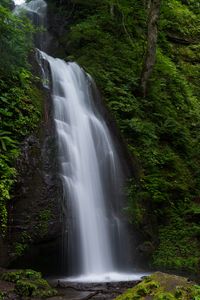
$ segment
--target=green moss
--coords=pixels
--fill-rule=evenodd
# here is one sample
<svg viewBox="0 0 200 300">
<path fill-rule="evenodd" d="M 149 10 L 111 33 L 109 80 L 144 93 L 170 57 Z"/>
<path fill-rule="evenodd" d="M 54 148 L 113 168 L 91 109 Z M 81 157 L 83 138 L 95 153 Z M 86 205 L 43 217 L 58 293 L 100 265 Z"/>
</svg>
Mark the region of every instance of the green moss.
<svg viewBox="0 0 200 300">
<path fill-rule="evenodd" d="M 27 280 L 23 279 L 25 280 L 19 280 L 16 282 L 15 289 L 16 293 L 20 296 L 35 297 L 51 297 L 57 295 L 57 294 L 56 290 L 52 289 L 49 285 L 47 281 L 43 279 L 35 280 Z"/>
<path fill-rule="evenodd" d="M 25 296 L 29 297 L 32 296 L 34 291 L 37 290 L 37 286 L 33 283 L 28 281 L 29 280 L 19 280 L 16 282 L 15 289 L 16 293 L 20 296 Z"/>
<path fill-rule="evenodd" d="M 7 281 L 16 283 L 19 279 L 23 279 L 38 280 L 42 278 L 42 276 L 40 272 L 35 272 L 37 271 L 26 269 L 28 270 L 20 270 L 4 272 L 1 276 L 1 279 Z"/>
<path fill-rule="evenodd" d="M 4 300 L 6 295 L 5 292 L 0 291 L 0 300 Z"/>
<path fill-rule="evenodd" d="M 52 215 L 52 214 L 51 210 L 47 208 L 48 209 L 41 210 L 38 216 L 37 221 L 37 225 L 35 226 L 35 230 L 37 230 L 39 236 L 44 237 L 48 232 L 49 225 L 49 221 Z"/>
<path fill-rule="evenodd" d="M 32 296 L 35 297 L 39 297 L 46 298 L 56 296 L 58 294 L 56 290 L 51 288 L 47 288 L 49 289 L 38 289 L 33 292 Z"/>
<path fill-rule="evenodd" d="M 41 273 L 36 271 L 27 269 L 28 270 L 18 270 L 14 271 L 6 272 L 1 275 L 1 279 L 7 281 L 15 283 L 15 291 L 19 296 L 32 297 L 51 297 L 57 295 L 57 291 L 54 289 L 52 289 L 48 282 L 44 279 L 42 277 Z"/>
<path fill-rule="evenodd" d="M 200 226 L 195 224 L 194 222 L 190 222 L 183 220 L 183 215 L 181 218 L 178 214 L 169 215 L 169 221 L 168 225 L 161 227 L 159 232 L 160 242 L 159 246 L 153 256 L 153 263 L 154 267 L 161 268 L 181 270 L 189 270 L 193 273 L 198 272 L 198 268 L 200 260 L 199 242 L 198 238 L 200 230 Z M 187 210 L 185 209 L 185 213 L 187 214 Z"/>
<path fill-rule="evenodd" d="M 16 255 L 16 256 L 20 256 L 24 253 L 28 246 L 27 244 L 17 243 L 19 242 L 15 243 L 14 247 L 14 251 Z"/>
<path fill-rule="evenodd" d="M 24 253 L 28 248 L 31 241 L 31 238 L 29 234 L 25 231 L 23 231 L 22 233 L 21 231 L 20 238 L 19 242 L 15 242 L 13 248 L 14 248 L 14 252 L 16 256 L 22 256 Z"/>
<path fill-rule="evenodd" d="M 155 295 L 154 298 L 156 300 L 175 300 L 176 298 L 170 293 L 166 293 L 168 292 L 164 293 L 158 293 L 158 295 Z"/>
<path fill-rule="evenodd" d="M 157 272 L 152 275 L 147 277 L 140 283 L 133 288 L 128 290 L 122 295 L 116 298 L 116 300 L 133 300 L 138 299 L 143 300 L 147 299 L 160 300 L 174 300 L 178 299 L 185 300 L 197 300 L 200 295 L 200 287 L 188 282 L 186 278 L 178 276 Z"/>
<path fill-rule="evenodd" d="M 17 270 L 19 271 L 6 272 L 1 275 L 1 279 L 6 281 L 13 282 L 17 282 L 17 279 L 18 281 L 21 277 L 23 272 L 22 270 Z"/>
</svg>

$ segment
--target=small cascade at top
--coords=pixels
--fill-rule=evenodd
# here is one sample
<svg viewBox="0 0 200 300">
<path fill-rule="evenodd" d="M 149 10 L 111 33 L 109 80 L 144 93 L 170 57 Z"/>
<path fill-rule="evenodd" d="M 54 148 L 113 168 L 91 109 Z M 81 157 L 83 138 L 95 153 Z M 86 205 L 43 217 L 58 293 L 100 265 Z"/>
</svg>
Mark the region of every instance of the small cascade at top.
<svg viewBox="0 0 200 300">
<path fill-rule="evenodd" d="M 47 9 L 47 5 L 45 1 L 43 0 L 33 0 L 29 2 L 26 2 L 22 0 L 18 0 L 21 1 L 21 4 L 16 6 L 14 10 L 14 14 L 18 15 L 24 11 L 25 11 L 27 15 L 32 22 L 37 28 L 38 26 L 38 31 L 35 35 L 34 42 L 35 42 L 35 46 L 39 48 L 39 49 L 46 50 L 47 48 L 48 41 L 49 37 L 47 30 L 46 32 L 47 23 L 47 19 L 46 15 Z"/>
</svg>

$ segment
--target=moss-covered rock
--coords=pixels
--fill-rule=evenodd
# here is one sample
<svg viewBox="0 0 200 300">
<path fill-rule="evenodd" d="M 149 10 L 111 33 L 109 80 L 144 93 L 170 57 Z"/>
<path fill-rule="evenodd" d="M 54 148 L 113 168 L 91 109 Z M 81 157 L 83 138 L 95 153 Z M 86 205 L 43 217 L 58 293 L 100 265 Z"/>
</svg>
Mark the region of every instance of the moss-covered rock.
<svg viewBox="0 0 200 300">
<path fill-rule="evenodd" d="M 42 277 L 41 273 L 33 270 L 24 270 L 8 271 L 3 273 L 0 277 L 2 280 L 11 282 L 15 283 L 14 292 L 18 295 L 22 297 L 51 297 L 56 295 L 57 291 L 50 286 L 48 282 L 44 279 Z M 0 296 L 1 298 L 1 293 Z M 2 296 L 3 298 L 3 293 Z"/>
<path fill-rule="evenodd" d="M 183 300 L 200 300 L 200 286 L 196 285 L 193 283 L 189 282 L 187 278 L 179 276 L 166 274 L 166 273 L 157 272 L 147 277 L 140 283 L 133 288 L 128 290 L 122 295 L 116 298 L 116 300 L 138 300 L 136 299 L 145 300 L 174 300 L 178 299 Z"/>
<path fill-rule="evenodd" d="M 37 290 L 37 286 L 33 283 L 28 280 L 19 280 L 16 282 L 15 289 L 16 293 L 21 296 L 25 296 L 29 297 L 33 295 L 33 293 Z"/>
<path fill-rule="evenodd" d="M 0 292 L 0 300 L 4 300 L 5 296 L 5 293 L 1 291 Z"/>
<path fill-rule="evenodd" d="M 17 281 L 21 279 L 36 280 L 41 279 L 42 277 L 41 273 L 30 269 L 26 269 L 28 270 L 20 270 L 4 272 L 0 277 L 3 280 L 16 283 Z"/>
</svg>

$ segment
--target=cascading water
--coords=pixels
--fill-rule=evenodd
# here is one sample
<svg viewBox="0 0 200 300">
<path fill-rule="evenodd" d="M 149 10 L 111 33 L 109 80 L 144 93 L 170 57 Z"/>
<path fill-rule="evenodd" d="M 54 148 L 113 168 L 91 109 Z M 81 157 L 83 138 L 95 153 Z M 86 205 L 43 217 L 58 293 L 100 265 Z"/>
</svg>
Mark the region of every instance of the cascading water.
<svg viewBox="0 0 200 300">
<path fill-rule="evenodd" d="M 67 63 L 60 59 L 56 59 L 39 50 L 37 50 L 37 58 L 42 70 L 45 87 L 51 89 L 54 109 L 54 116 L 58 145 L 58 158 L 60 166 L 60 175 L 62 180 L 64 193 L 64 216 L 65 216 L 63 237 L 64 241 L 63 261 L 64 271 L 68 270 L 68 275 L 81 279 L 91 281 L 122 280 L 137 279 L 139 275 L 118 274 L 127 271 L 127 258 L 128 246 L 126 236 L 126 231 L 120 217 L 120 205 L 123 180 L 123 176 L 119 158 L 108 127 L 101 114 L 97 104 L 98 92 L 92 79 L 75 63 Z M 39 12 L 41 17 L 41 12 L 45 6 L 43 0 L 34 0 L 22 6 L 29 11 L 34 9 L 34 14 Z"/>
<path fill-rule="evenodd" d="M 71 212 L 71 222 L 67 239 L 68 241 L 70 250 L 68 260 L 72 262 L 72 273 L 85 274 L 85 275 L 110 273 L 109 272 L 119 271 L 122 256 L 120 244 L 124 242 L 120 237 L 126 236 L 122 231 L 123 227 L 120 221 L 115 214 L 116 208 L 113 204 L 119 198 L 120 188 L 122 181 L 122 175 L 118 157 L 116 152 L 107 126 L 97 110 L 93 97 L 97 92 L 91 80 L 77 64 L 73 63 L 66 63 L 62 60 L 53 58 L 41 51 L 39 53 L 39 59 L 42 66 L 42 61 L 48 61 L 51 71 L 52 91 L 52 95 L 54 106 L 54 117 L 58 139 L 60 169 L 68 211 Z M 44 68 L 42 73 L 46 74 Z M 125 260 L 122 265 L 125 267 Z"/>
<path fill-rule="evenodd" d="M 16 6 L 14 10 L 14 14 L 18 15 L 25 10 L 27 14 L 29 18 L 30 18 L 34 25 L 41 29 L 35 34 L 34 43 L 35 41 L 35 46 L 43 50 L 46 50 L 48 42 L 48 37 L 49 39 L 48 32 L 45 30 L 46 26 L 46 13 L 47 5 L 45 1 L 43 0 L 33 0 L 29 2 L 26 3 L 25 1 L 21 0 L 15 0 L 16 4 L 19 3 L 21 4 Z"/>
</svg>

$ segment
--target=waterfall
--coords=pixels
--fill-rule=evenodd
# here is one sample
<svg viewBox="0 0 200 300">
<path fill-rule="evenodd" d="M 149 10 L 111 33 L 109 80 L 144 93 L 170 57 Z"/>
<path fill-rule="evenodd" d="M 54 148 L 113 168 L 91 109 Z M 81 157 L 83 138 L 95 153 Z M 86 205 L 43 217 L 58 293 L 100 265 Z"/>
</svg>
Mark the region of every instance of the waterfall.
<svg viewBox="0 0 200 300">
<path fill-rule="evenodd" d="M 82 278 L 89 281 L 102 280 L 100 281 L 137 279 L 139 276 L 127 274 L 128 256 L 129 249 L 126 230 L 122 218 L 122 200 L 124 177 L 119 156 L 108 126 L 102 114 L 98 91 L 91 77 L 86 73 L 74 62 L 67 63 L 63 60 L 55 58 L 38 49 L 37 58 L 42 71 L 44 86 L 49 89 L 52 97 L 54 112 L 53 116 L 55 125 L 58 147 L 58 159 L 60 167 L 60 176 L 62 180 L 64 198 L 63 203 L 64 226 L 63 237 L 63 268 L 70 278 Z M 33 14 L 39 14 L 42 23 L 42 18 L 45 14 L 45 2 L 41 0 L 34 0 L 21 6 L 29 12 L 33 10 Z"/>
<path fill-rule="evenodd" d="M 33 0 L 27 3 L 23 0 L 15 0 L 17 5 L 16 4 L 15 8 L 13 12 L 14 14 L 19 15 L 24 12 L 25 10 L 27 15 L 32 22 L 38 29 L 37 33 L 34 36 L 34 42 L 35 46 L 39 48 L 39 49 L 46 50 L 49 42 L 49 37 L 48 33 L 45 28 L 46 28 L 47 21 L 46 17 L 47 5 L 45 1 L 43 0 Z M 18 1 L 20 2 L 21 1 L 21 4 L 18 5 Z"/>
<path fill-rule="evenodd" d="M 52 96 L 54 107 L 54 119 L 55 121 L 59 152 L 60 174 L 62 179 L 67 210 L 71 213 L 71 223 L 69 227 L 69 231 L 66 237 L 68 241 L 70 252 L 67 260 L 72 262 L 72 274 L 75 271 L 81 274 L 99 274 L 113 271 L 117 271 L 120 264 L 121 257 L 120 244 L 124 242 L 119 237 L 123 237 L 122 226 L 119 219 L 116 214 L 122 181 L 122 174 L 118 156 L 113 143 L 108 127 L 102 118 L 95 104 L 94 100 L 98 94 L 95 86 L 88 75 L 75 63 L 66 63 L 62 60 L 53 58 L 45 53 L 40 51 L 38 54 L 41 66 L 43 61 L 47 61 L 51 71 L 52 91 Z M 46 74 L 44 68 L 42 74 Z"/>
</svg>

